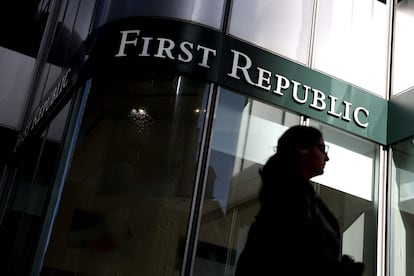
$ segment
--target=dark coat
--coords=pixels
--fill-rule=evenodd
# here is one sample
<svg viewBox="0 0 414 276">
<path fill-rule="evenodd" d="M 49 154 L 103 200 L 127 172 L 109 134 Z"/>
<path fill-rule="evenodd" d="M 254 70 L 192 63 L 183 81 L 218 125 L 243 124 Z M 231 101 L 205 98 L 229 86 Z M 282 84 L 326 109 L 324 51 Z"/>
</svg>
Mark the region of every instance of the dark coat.
<svg viewBox="0 0 414 276">
<path fill-rule="evenodd" d="M 274 176 L 263 179 L 263 185 L 260 196 L 261 208 L 250 228 L 246 244 L 238 260 L 235 276 L 286 275 L 299 275 L 332 276 L 343 275 L 343 269 L 339 260 L 340 256 L 340 231 L 338 223 L 335 217 L 322 201 L 315 193 L 310 183 L 298 174 L 286 169 L 281 168 Z"/>
</svg>

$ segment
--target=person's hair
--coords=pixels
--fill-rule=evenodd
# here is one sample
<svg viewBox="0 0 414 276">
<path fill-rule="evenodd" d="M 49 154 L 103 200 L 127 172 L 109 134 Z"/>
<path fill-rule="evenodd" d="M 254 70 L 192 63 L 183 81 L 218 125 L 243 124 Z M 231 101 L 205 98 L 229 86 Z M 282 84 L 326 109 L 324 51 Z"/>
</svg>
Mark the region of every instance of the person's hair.
<svg viewBox="0 0 414 276">
<path fill-rule="evenodd" d="M 296 125 L 296 126 L 291 127 L 285 131 L 279 139 L 277 145 L 277 150 L 276 154 L 283 158 L 289 159 L 290 157 L 295 156 L 298 146 L 301 146 L 305 148 L 309 148 L 317 144 L 322 137 L 322 133 L 317 128 L 309 126 Z"/>
<path fill-rule="evenodd" d="M 262 179 L 263 188 L 261 192 L 260 198 L 262 198 L 269 188 L 267 185 L 273 186 L 273 182 L 281 173 L 297 169 L 299 158 L 298 147 L 309 148 L 317 144 L 323 136 L 322 132 L 315 127 L 296 125 L 286 130 L 278 140 L 276 153 L 271 156 L 260 170 L 259 172 Z"/>
</svg>

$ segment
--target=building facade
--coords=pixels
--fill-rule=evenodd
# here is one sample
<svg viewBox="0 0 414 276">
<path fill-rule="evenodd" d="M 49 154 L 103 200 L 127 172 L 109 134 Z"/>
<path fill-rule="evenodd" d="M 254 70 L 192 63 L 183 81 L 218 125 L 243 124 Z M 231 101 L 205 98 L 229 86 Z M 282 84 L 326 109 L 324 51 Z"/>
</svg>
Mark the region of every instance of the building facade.
<svg viewBox="0 0 414 276">
<path fill-rule="evenodd" d="M 340 223 L 342 235 L 342 252 L 366 264 L 365 276 L 393 276 L 414 275 L 414 251 L 410 245 L 414 237 L 414 81 L 410 68 L 414 57 L 411 32 L 414 21 L 414 1 L 342 0 L 259 0 L 201 0 L 107 1 L 12 1 L 2 9 L 0 117 L 1 144 L 0 223 L 2 275 L 179 275 L 183 276 L 232 275 L 249 228 L 259 207 L 257 197 L 260 186 L 258 170 L 274 151 L 277 140 L 284 130 L 295 124 L 312 125 L 321 130 L 330 149 L 325 174 L 312 179 L 316 191 L 334 213 Z M 274 221 L 281 228 L 284 222 Z"/>
</svg>

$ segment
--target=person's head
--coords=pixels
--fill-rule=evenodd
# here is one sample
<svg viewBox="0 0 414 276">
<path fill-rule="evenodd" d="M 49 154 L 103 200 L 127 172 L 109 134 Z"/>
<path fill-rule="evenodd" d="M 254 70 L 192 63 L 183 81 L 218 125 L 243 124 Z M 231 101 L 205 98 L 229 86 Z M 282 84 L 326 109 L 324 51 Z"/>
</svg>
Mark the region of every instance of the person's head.
<svg viewBox="0 0 414 276">
<path fill-rule="evenodd" d="M 298 170 L 304 178 L 309 179 L 318 175 L 323 174 L 325 164 L 329 159 L 327 152 L 327 147 L 324 142 L 323 135 L 317 128 L 297 125 L 286 130 L 278 140 L 277 151 L 274 157 L 288 166 Z"/>
</svg>

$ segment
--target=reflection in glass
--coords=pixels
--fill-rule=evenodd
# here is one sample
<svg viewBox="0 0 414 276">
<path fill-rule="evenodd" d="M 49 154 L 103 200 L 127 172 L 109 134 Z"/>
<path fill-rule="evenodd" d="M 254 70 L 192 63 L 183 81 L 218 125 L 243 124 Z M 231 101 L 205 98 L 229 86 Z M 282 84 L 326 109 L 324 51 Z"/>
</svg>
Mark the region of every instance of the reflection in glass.
<svg viewBox="0 0 414 276">
<path fill-rule="evenodd" d="M 4 69 L 0 77 L 0 87 L 3 87 L 0 91 L 0 125 L 8 127 L 12 129 L 19 129 L 23 112 L 28 95 L 28 84 L 35 65 L 35 58 L 21 54 L 0 46 L 0 67 Z"/>
<path fill-rule="evenodd" d="M 231 18 L 229 28 L 230 34 L 257 45 L 266 49 L 304 64 L 306 64 L 309 50 L 312 17 L 313 1 L 303 0 L 299 0 L 281 1 L 283 0 L 271 1 L 232 0 Z"/>
<path fill-rule="evenodd" d="M 141 1 L 119 0 L 108 5 L 102 4 L 99 9 L 102 9 L 98 12 L 102 17 L 95 21 L 96 26 L 93 28 L 96 28 L 104 24 L 118 19 L 139 16 L 144 16 L 161 17 L 181 19 L 199 23 L 219 29 L 221 24 L 224 5 L 225 0 L 211 0 L 207 1 L 201 0 L 163 0 Z"/>
<path fill-rule="evenodd" d="M 412 260 L 414 257 L 414 251 L 412 246 L 412 242 L 414 238 L 414 142 L 414 136 L 397 144 L 392 147 L 393 155 L 391 189 L 391 221 L 390 264 L 390 275 L 399 275 L 404 276 L 413 275 L 414 271 L 412 264 Z"/>
<path fill-rule="evenodd" d="M 414 0 L 407 0 L 401 1 L 399 0 L 395 7 L 395 18 L 393 40 L 393 71 L 393 80 L 392 82 L 393 86 L 392 91 L 393 95 L 397 94 L 414 86 L 414 80 L 411 73 L 412 64 L 414 63 L 414 53 L 412 50 L 414 46 L 414 38 L 412 35 L 412 27 L 414 23 Z"/>
<path fill-rule="evenodd" d="M 244 245 L 248 230 L 259 207 L 257 199 L 258 192 L 261 185 L 258 173 L 258 169 L 267 159 L 272 154 L 278 138 L 288 126 L 299 124 L 299 116 L 288 113 L 284 111 L 225 90 L 221 90 L 213 130 L 209 166 L 210 173 L 207 182 L 197 248 L 197 256 L 195 264 L 194 275 L 232 275 L 239 254 Z"/>
<path fill-rule="evenodd" d="M 314 62 L 313 66 L 317 69 L 363 88 L 382 97 L 385 97 L 386 87 L 387 52 L 388 46 L 388 36 L 387 32 L 388 20 L 388 12 L 387 5 L 377 0 L 364 0 L 358 1 L 338 0 L 320 0 L 318 3 L 317 19 L 315 33 Z"/>
<path fill-rule="evenodd" d="M 109 82 L 99 79 L 92 80 L 92 85 L 77 143 L 63 191 L 62 197 L 45 258 L 43 270 L 44 275 L 67 274 L 96 276 L 109 275 L 129 276 L 134 275 L 158 276 L 163 275 L 180 275 L 187 228 L 197 166 L 201 132 L 204 126 L 205 112 L 194 113 L 195 108 L 202 110 L 206 109 L 206 99 L 208 95 L 208 85 L 184 78 L 161 76 L 154 74 L 153 79 L 138 81 Z"/>
<path fill-rule="evenodd" d="M 324 174 L 313 178 L 315 184 L 315 188 L 323 200 L 334 213 L 337 218 L 341 228 L 342 234 L 342 254 L 352 255 L 356 261 L 361 261 L 365 263 L 365 270 L 364 275 L 376 275 L 377 241 L 378 224 L 377 211 L 377 179 L 379 159 L 379 147 L 374 143 L 351 135 L 342 131 L 321 123 L 311 121 L 310 124 L 318 128 L 322 131 L 325 141 L 329 146 L 329 160 L 326 164 Z"/>
<path fill-rule="evenodd" d="M 46 213 L 46 208 L 50 200 L 54 182 L 54 177 L 60 155 L 61 143 L 61 136 L 66 124 L 65 120 L 71 101 L 66 105 L 53 120 L 42 134 L 41 137 L 28 137 L 21 146 L 21 159 L 16 168 L 16 172 L 8 199 L 6 208 L 0 229 L 0 254 L 2 257 L 0 263 L 2 275 L 30 275 L 31 268 L 36 250 L 39 245 L 39 238 Z"/>
<path fill-rule="evenodd" d="M 197 256 L 194 268 L 194 275 L 232 275 L 235 266 L 246 239 L 249 228 L 259 209 L 257 196 L 261 185 L 258 170 L 273 152 L 278 138 L 289 126 L 300 124 L 299 116 L 291 114 L 279 109 L 225 90 L 221 90 L 213 130 L 209 165 L 210 173 L 207 182 L 197 248 Z M 330 148 L 329 153 L 330 160 L 327 165 L 324 178 L 320 177 L 312 179 L 315 185 L 315 189 L 333 212 L 340 223 L 342 236 L 342 253 L 353 255 L 356 260 L 363 261 L 367 266 L 365 275 L 376 275 L 377 200 L 375 176 L 378 170 L 378 145 L 353 136 L 328 126 L 312 122 L 311 124 L 321 129 Z"/>
</svg>

